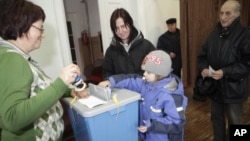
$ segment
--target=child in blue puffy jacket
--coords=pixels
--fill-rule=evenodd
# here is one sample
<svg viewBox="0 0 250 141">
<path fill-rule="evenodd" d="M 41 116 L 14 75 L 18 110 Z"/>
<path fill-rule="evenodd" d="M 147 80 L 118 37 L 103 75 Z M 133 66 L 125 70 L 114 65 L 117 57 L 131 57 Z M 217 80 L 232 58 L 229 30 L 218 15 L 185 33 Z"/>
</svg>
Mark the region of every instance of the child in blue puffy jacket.
<svg viewBox="0 0 250 141">
<path fill-rule="evenodd" d="M 108 80 L 100 82 L 98 86 L 106 87 L 108 86 L 112 88 L 124 88 L 132 90 L 137 92 L 141 94 L 140 106 L 139 125 L 138 129 L 140 133 L 140 138 L 144 141 L 183 141 L 184 133 L 184 127 L 186 119 L 185 117 L 185 113 L 187 105 L 187 99 L 184 95 L 184 91 L 182 82 L 178 77 L 171 73 L 171 60 L 168 54 L 160 50 L 156 50 L 149 53 L 144 59 L 141 66 L 144 71 L 143 77 L 136 74 L 126 74 L 114 75 L 108 78 Z"/>
</svg>

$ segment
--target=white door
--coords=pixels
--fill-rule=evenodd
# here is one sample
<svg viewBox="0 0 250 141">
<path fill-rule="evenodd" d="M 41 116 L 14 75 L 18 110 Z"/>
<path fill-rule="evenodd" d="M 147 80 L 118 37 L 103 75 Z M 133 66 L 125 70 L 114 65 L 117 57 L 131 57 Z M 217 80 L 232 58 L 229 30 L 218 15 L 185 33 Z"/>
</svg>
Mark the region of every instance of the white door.
<svg viewBox="0 0 250 141">
<path fill-rule="evenodd" d="M 83 72 L 84 68 L 84 64 L 83 61 L 85 60 L 82 60 L 80 52 L 81 52 L 79 48 L 79 43 L 78 38 L 79 36 L 77 35 L 81 34 L 77 32 L 81 31 L 81 27 L 78 23 L 78 15 L 74 13 L 71 13 L 66 15 L 67 21 L 69 21 L 71 24 L 72 31 L 72 35 L 74 38 L 73 37 L 74 42 L 74 46 L 73 44 L 74 50 L 70 50 L 73 51 L 74 51 L 75 55 L 76 53 L 76 58 L 77 64 Z"/>
</svg>

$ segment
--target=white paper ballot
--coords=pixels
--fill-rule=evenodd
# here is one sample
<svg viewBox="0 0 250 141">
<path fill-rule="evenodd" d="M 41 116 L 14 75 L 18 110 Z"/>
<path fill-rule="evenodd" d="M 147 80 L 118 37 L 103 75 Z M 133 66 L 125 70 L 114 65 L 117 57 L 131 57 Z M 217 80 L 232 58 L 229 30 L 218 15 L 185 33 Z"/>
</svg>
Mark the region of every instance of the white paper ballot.
<svg viewBox="0 0 250 141">
<path fill-rule="evenodd" d="M 215 70 L 210 66 L 209 67 L 209 76 L 212 76 L 212 74 Z"/>
<path fill-rule="evenodd" d="M 92 108 L 99 105 L 105 104 L 108 102 L 103 100 L 102 100 L 94 96 L 91 95 L 87 98 L 79 99 L 78 101 L 82 104 L 88 107 L 88 108 Z"/>
</svg>

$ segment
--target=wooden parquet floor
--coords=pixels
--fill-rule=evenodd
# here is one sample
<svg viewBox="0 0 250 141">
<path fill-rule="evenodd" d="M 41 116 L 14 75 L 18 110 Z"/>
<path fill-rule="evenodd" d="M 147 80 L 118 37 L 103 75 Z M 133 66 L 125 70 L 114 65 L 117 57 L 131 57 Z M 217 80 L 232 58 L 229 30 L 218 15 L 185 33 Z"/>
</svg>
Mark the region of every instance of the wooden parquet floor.
<svg viewBox="0 0 250 141">
<path fill-rule="evenodd" d="M 204 102 L 199 101 L 195 100 L 192 98 L 193 94 L 193 89 L 191 88 L 186 88 L 185 90 L 185 94 L 188 98 L 188 105 L 186 113 L 186 118 L 187 120 L 185 128 L 184 139 L 186 141 L 211 141 L 213 138 L 212 128 L 210 118 L 210 99 L 208 99 Z M 243 121 L 244 124 L 250 124 L 250 97 L 249 97 L 245 104 L 244 108 Z"/>
</svg>

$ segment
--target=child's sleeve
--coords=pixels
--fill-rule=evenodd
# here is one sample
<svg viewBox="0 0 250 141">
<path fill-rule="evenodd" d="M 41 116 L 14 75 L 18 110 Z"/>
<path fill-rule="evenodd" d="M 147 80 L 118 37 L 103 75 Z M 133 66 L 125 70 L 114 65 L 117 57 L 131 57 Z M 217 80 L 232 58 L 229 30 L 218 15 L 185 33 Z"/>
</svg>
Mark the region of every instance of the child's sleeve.
<svg viewBox="0 0 250 141">
<path fill-rule="evenodd" d="M 111 84 L 111 88 L 123 88 L 138 92 L 140 93 L 141 92 L 141 88 L 144 82 L 144 79 L 143 81 L 142 76 L 135 74 L 120 74 L 118 75 L 114 75 L 110 77 L 109 76 L 109 80 Z"/>
</svg>

